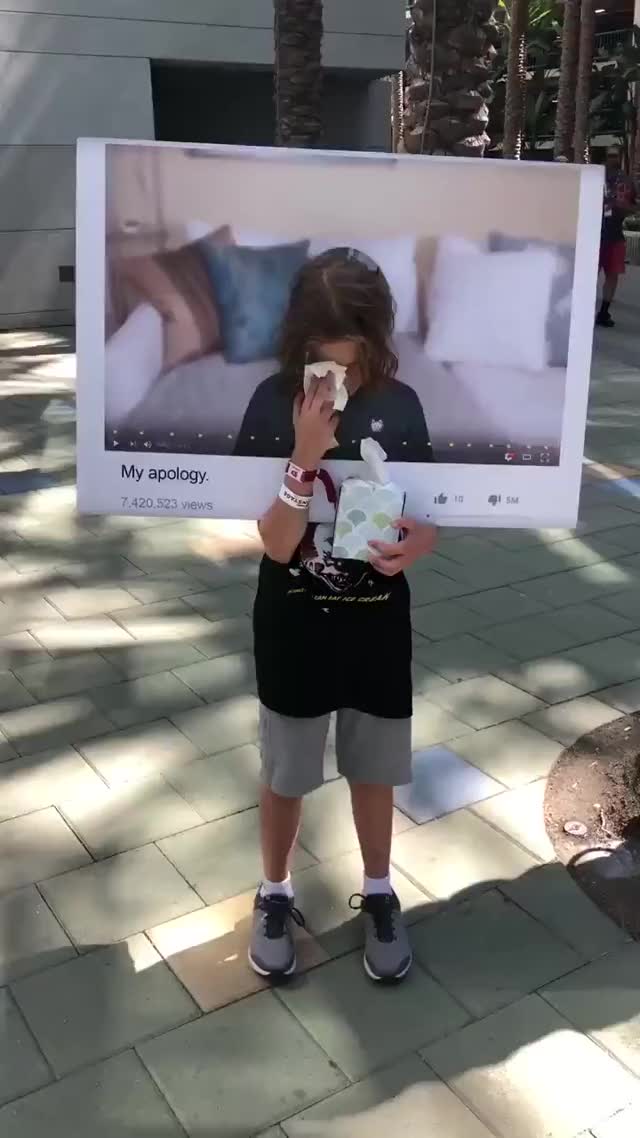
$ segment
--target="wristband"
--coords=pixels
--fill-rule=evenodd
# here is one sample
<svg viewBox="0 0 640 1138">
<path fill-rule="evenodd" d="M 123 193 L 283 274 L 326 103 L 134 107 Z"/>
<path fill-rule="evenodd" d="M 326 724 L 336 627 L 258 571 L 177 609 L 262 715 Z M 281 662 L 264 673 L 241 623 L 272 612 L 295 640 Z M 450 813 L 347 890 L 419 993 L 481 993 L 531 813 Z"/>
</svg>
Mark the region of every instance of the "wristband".
<svg viewBox="0 0 640 1138">
<path fill-rule="evenodd" d="M 286 468 L 286 476 L 301 484 L 309 484 L 315 481 L 317 474 L 317 470 L 306 470 L 289 461 Z"/>
<path fill-rule="evenodd" d="M 292 491 L 283 483 L 280 489 L 278 496 L 285 504 L 297 510 L 303 511 L 308 509 L 311 501 L 311 497 L 299 495 Z"/>
</svg>

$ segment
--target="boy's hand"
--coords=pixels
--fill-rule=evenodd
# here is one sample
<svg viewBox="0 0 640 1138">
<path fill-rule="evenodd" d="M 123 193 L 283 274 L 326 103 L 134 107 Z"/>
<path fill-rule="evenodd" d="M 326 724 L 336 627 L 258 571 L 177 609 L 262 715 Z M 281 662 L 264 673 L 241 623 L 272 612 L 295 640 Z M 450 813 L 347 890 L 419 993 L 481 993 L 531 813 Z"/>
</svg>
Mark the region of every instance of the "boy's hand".
<svg viewBox="0 0 640 1138">
<path fill-rule="evenodd" d="M 317 469 L 326 453 L 338 446 L 335 433 L 340 418 L 334 411 L 334 380 L 331 374 L 312 383 L 307 394 L 301 393 L 295 400 L 293 417 L 295 436 L 295 446 L 292 460 L 306 470 Z"/>
<path fill-rule="evenodd" d="M 432 552 L 437 542 L 437 530 L 435 526 L 407 518 L 401 518 L 392 523 L 402 534 L 402 539 L 395 544 L 374 541 L 369 544 L 372 550 L 371 563 L 376 570 L 386 576 L 393 576 L 405 571 L 422 557 Z"/>
</svg>

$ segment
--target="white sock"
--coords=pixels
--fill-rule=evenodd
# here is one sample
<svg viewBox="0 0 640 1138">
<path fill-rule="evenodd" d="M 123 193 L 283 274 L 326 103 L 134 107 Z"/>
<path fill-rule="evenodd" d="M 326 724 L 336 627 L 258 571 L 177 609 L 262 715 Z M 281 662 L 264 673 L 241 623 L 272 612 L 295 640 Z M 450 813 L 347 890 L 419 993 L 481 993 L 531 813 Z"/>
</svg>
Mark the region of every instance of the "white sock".
<svg viewBox="0 0 640 1138">
<path fill-rule="evenodd" d="M 364 877 L 363 890 L 364 897 L 373 894 L 392 894 L 393 890 L 390 878 L 390 874 L 382 878 L 371 878 L 365 875 Z"/>
<path fill-rule="evenodd" d="M 294 893 L 290 875 L 282 882 L 274 882 L 263 879 L 260 890 L 262 896 L 281 895 L 293 899 Z"/>
</svg>

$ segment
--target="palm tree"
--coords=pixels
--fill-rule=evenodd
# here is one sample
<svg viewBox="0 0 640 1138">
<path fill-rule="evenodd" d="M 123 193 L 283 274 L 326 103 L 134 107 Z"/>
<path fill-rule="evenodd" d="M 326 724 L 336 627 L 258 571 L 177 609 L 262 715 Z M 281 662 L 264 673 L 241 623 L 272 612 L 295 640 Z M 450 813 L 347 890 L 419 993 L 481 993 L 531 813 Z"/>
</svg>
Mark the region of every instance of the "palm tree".
<svg viewBox="0 0 640 1138">
<path fill-rule="evenodd" d="M 274 0 L 275 66 L 276 144 L 280 146 L 311 148 L 320 145 L 323 130 L 321 106 L 322 76 L 323 0 Z"/>
<path fill-rule="evenodd" d="M 527 74 L 527 35 L 529 15 L 529 0 L 512 0 L 510 7 L 510 23 L 506 79 L 504 133 L 503 144 L 503 157 L 519 159 L 521 155 L 525 115 Z"/>
<path fill-rule="evenodd" d="M 573 147 L 574 162 L 583 163 L 587 160 L 588 134 L 588 124 L 591 96 L 595 26 L 595 0 L 582 0 L 580 17 L 579 56 L 578 62 Z"/>
<path fill-rule="evenodd" d="M 492 98 L 498 46 L 502 43 L 502 32 L 494 16 L 497 0 L 414 0 L 411 9 L 404 124 L 404 148 L 411 153 L 446 153 L 463 156 L 482 157 L 489 141 L 486 129 L 489 118 L 488 100 Z"/>
<path fill-rule="evenodd" d="M 574 131 L 576 90 L 580 31 L 580 0 L 565 0 L 563 25 L 558 97 L 554 146 L 554 157 L 559 158 L 571 158 Z"/>
</svg>

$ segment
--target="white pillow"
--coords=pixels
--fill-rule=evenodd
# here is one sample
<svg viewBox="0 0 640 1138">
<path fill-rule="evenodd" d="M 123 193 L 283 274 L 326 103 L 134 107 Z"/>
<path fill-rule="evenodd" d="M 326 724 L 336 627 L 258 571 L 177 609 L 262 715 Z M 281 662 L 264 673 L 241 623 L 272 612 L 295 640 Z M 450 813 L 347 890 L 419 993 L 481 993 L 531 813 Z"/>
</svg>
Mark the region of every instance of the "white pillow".
<svg viewBox="0 0 640 1138">
<path fill-rule="evenodd" d="M 557 270 L 557 258 L 550 251 L 530 249 L 522 252 L 457 254 L 437 261 L 429 290 L 429 330 L 425 346 L 426 356 L 433 361 L 516 367 L 531 371 L 543 371 L 548 361 L 546 326 L 554 275 Z"/>
<path fill-rule="evenodd" d="M 348 237 L 312 237 L 309 255 L 311 259 L 333 248 L 352 247 L 362 252 L 378 265 L 387 279 L 396 303 L 396 333 L 417 333 L 419 328 L 416 258 L 417 240 L 416 236 L 406 236 L 395 238 L 356 238 L 352 235 Z"/>
<path fill-rule="evenodd" d="M 424 327 L 429 329 L 429 307 L 432 291 L 438 287 L 439 276 L 443 271 L 443 266 L 454 256 L 479 254 L 489 252 L 489 244 L 487 238 L 476 240 L 456 235 L 446 235 L 438 239 L 435 255 L 430 273 L 428 288 L 423 291 L 422 296 Z"/>
<path fill-rule="evenodd" d="M 164 355 L 163 321 L 160 315 L 152 305 L 144 304 L 137 307 L 108 341 L 105 348 L 105 420 L 107 429 L 114 429 L 124 425 L 128 417 L 141 400 L 145 397 L 162 372 Z"/>
</svg>

